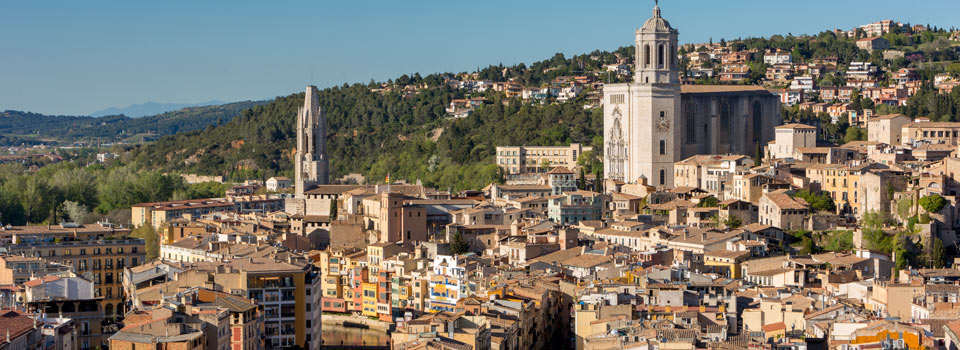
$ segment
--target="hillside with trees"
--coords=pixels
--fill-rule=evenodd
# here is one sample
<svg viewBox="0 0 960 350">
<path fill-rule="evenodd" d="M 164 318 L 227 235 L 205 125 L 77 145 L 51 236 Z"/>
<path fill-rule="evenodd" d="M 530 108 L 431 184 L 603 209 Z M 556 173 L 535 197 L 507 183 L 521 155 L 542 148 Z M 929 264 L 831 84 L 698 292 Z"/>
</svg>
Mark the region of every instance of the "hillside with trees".
<svg viewBox="0 0 960 350">
<path fill-rule="evenodd" d="M 496 146 L 529 144 L 560 145 L 572 142 L 593 143 L 598 131 L 602 129 L 602 113 L 598 108 L 584 109 L 584 100 L 553 104 L 534 105 L 515 99 L 508 100 L 495 93 L 486 94 L 490 103 L 476 109 L 469 118 L 449 119 L 444 109 L 452 99 L 465 97 L 465 93 L 442 84 L 423 89 L 416 94 L 405 97 L 400 92 L 375 92 L 371 85 L 353 84 L 320 90 L 320 100 L 328 121 L 328 144 L 332 177 L 338 177 L 350 173 L 361 173 L 375 181 L 390 176 L 396 179 L 421 180 L 428 185 L 454 189 L 480 188 L 497 179 L 499 175 L 493 159 Z M 165 137 L 152 144 L 140 146 L 130 152 L 133 160 L 167 171 L 223 175 L 231 179 L 264 178 L 277 174 L 292 176 L 295 131 L 294 124 L 298 107 L 303 104 L 303 93 L 276 98 L 273 102 L 244 111 L 239 117 L 219 127 Z M 432 76 L 423 79 L 415 78 L 413 84 L 439 78 Z"/>
<path fill-rule="evenodd" d="M 192 107 L 141 118 L 132 118 L 121 115 L 99 117 L 47 115 L 11 110 L 0 112 L 0 143 L 5 145 L 34 144 L 44 142 L 69 142 L 84 141 L 92 143 L 120 141 L 137 142 L 148 141 L 160 136 L 198 130 L 228 122 L 242 111 L 267 101 L 244 101 L 220 105 Z"/>
</svg>

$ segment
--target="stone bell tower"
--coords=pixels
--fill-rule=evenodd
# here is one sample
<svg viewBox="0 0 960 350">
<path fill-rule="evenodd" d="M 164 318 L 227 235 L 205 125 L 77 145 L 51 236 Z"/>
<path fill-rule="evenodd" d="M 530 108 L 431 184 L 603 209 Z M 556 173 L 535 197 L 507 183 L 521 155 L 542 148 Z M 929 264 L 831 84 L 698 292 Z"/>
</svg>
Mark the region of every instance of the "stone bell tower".
<svg viewBox="0 0 960 350">
<path fill-rule="evenodd" d="M 329 164 L 326 149 L 326 121 L 325 114 L 319 105 L 319 90 L 314 86 L 306 86 L 304 106 L 299 109 L 297 119 L 297 139 L 295 159 L 295 194 L 297 198 L 304 198 L 304 193 L 312 186 L 328 183 Z"/>
</svg>

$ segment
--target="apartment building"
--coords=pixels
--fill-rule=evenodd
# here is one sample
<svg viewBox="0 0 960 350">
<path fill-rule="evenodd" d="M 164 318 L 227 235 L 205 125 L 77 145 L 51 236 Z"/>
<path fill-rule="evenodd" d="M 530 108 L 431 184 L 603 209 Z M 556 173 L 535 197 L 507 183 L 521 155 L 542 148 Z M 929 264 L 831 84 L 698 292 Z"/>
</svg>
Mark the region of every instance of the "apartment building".
<svg viewBox="0 0 960 350">
<path fill-rule="evenodd" d="M 957 145 L 960 138 L 960 122 L 914 122 L 903 126 L 901 140 L 904 145 L 912 145 L 918 142 L 924 142 L 934 144 L 938 144 Z"/>
<path fill-rule="evenodd" d="M 39 276 L 61 273 L 70 271 L 71 267 L 66 265 L 50 261 L 40 257 L 28 256 L 9 255 L 7 256 L 0 256 L 0 286 L 20 285 L 27 281 Z"/>
<path fill-rule="evenodd" d="M 105 304 L 101 307 L 102 298 L 94 296 L 95 290 L 93 282 L 81 277 L 65 277 L 48 276 L 43 278 L 31 280 L 22 285 L 24 290 L 22 304 L 23 309 L 31 313 L 54 315 L 64 318 L 73 319 L 77 328 L 76 349 L 87 350 L 104 347 L 108 344 L 108 338 L 119 329 L 118 324 L 114 322 L 115 310 L 113 304 Z M 104 314 L 110 312 L 110 316 Z"/>
<path fill-rule="evenodd" d="M 591 146 L 584 146 L 578 143 L 574 143 L 569 146 L 502 146 L 496 148 L 496 163 L 507 174 L 512 175 L 519 174 L 542 173 L 546 172 L 555 167 L 562 167 L 573 169 L 577 168 L 577 162 L 582 153 L 594 150 Z"/>
<path fill-rule="evenodd" d="M 72 267 L 77 274 L 91 276 L 95 287 L 95 297 L 101 298 L 98 303 L 106 311 L 110 311 L 107 316 L 121 315 L 125 312 L 122 279 L 124 268 L 138 266 L 145 261 L 145 240 L 129 237 L 130 229 L 106 223 L 88 225 L 64 224 L 56 226 L 13 226 L 0 231 L 0 241 L 8 243 L 7 249 L 9 254 L 41 258 L 49 262 Z"/>
<path fill-rule="evenodd" d="M 454 312 L 456 307 L 457 302 L 460 298 L 465 297 L 468 290 L 466 279 L 466 268 L 462 264 L 463 260 L 459 256 L 437 255 L 434 260 L 431 267 L 432 269 L 429 278 L 429 312 L 439 312 L 443 311 Z"/>
<path fill-rule="evenodd" d="M 306 349 L 319 349 L 321 345 L 321 280 L 319 272 L 313 264 L 290 255 L 276 257 L 248 258 L 215 262 L 199 262 L 183 264 L 184 272 L 178 274 L 177 280 L 183 285 L 199 286 L 250 299 L 263 306 L 264 342 L 267 347 L 289 347 L 296 346 Z"/>
<path fill-rule="evenodd" d="M 136 228 L 148 223 L 158 230 L 165 221 L 181 218 L 192 218 L 216 212 L 222 212 L 226 211 L 244 213 L 252 212 L 267 213 L 284 209 L 285 200 L 279 197 L 257 196 L 236 196 L 238 197 L 200 199 L 142 203 L 131 206 L 131 224 Z"/>
</svg>

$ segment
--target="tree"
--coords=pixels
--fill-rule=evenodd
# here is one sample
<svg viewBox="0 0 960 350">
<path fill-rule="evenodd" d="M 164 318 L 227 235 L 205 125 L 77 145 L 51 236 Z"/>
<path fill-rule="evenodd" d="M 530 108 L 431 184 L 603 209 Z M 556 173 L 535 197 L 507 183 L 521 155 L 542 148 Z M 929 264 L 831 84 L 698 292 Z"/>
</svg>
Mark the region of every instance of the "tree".
<svg viewBox="0 0 960 350">
<path fill-rule="evenodd" d="M 545 173 L 551 170 L 551 168 L 550 161 L 546 159 L 541 159 L 539 166 L 541 172 Z"/>
<path fill-rule="evenodd" d="M 723 222 L 723 223 L 726 228 L 733 229 L 740 227 L 742 224 L 742 220 L 738 217 L 734 215 L 729 215 Z"/>
<path fill-rule="evenodd" d="M 330 202 L 330 209 L 329 216 L 330 220 L 336 220 L 338 216 L 338 207 L 337 202 L 339 201 L 333 200 L 331 201 Z"/>
<path fill-rule="evenodd" d="M 933 268 L 941 268 L 945 267 L 946 263 L 946 254 L 945 247 L 941 239 L 934 237 L 933 242 L 931 249 L 931 264 Z"/>
<path fill-rule="evenodd" d="M 584 170 L 585 169 L 581 168 L 579 170 L 579 176 L 577 181 L 578 187 L 581 190 L 586 190 L 586 182 Z"/>
<path fill-rule="evenodd" d="M 763 158 L 761 149 L 762 149 L 760 144 L 758 140 L 756 143 L 755 141 L 755 146 L 754 165 L 758 167 L 761 163 L 762 159 Z"/>
<path fill-rule="evenodd" d="M 82 224 L 86 223 L 88 216 L 89 218 L 90 213 L 85 206 L 76 202 L 67 200 L 63 202 L 62 206 L 64 211 L 71 222 Z"/>
<path fill-rule="evenodd" d="M 603 193 L 603 189 L 601 172 L 598 169 L 595 173 L 594 186 L 594 192 Z"/>
<path fill-rule="evenodd" d="M 699 207 L 716 207 L 720 204 L 716 197 L 710 196 L 705 198 L 704 198 L 696 205 Z"/>
<path fill-rule="evenodd" d="M 938 213 L 946 205 L 946 201 L 943 197 L 936 193 L 920 198 L 919 203 L 921 207 L 929 213 Z"/>
<path fill-rule="evenodd" d="M 843 143 L 847 143 L 855 141 L 864 141 L 867 139 L 867 135 L 866 130 L 858 127 L 848 127 L 843 138 Z"/>
<path fill-rule="evenodd" d="M 823 192 L 817 193 L 814 192 L 809 189 L 803 189 L 795 193 L 793 197 L 801 198 L 809 204 L 814 211 L 827 211 L 832 212 L 836 210 L 836 206 L 833 200 L 830 196 Z"/>
<path fill-rule="evenodd" d="M 818 247 L 812 238 L 809 234 L 802 236 L 801 240 L 799 253 L 803 255 L 814 254 L 818 253 L 820 251 L 820 247 Z"/>
<path fill-rule="evenodd" d="M 458 255 L 463 254 L 469 251 L 469 244 L 464 240 L 461 232 L 455 232 L 451 242 L 450 246 L 452 253 Z"/>
<path fill-rule="evenodd" d="M 131 231 L 131 236 L 137 238 L 144 239 L 146 247 L 146 259 L 151 260 L 157 258 L 159 255 L 159 238 L 157 233 L 152 226 L 149 222 Z"/>
<path fill-rule="evenodd" d="M 884 226 L 892 223 L 892 220 L 886 213 L 878 211 L 869 211 L 865 213 L 861 222 L 862 239 L 866 248 L 889 254 L 895 250 L 896 244 L 894 237 L 886 234 L 883 230 Z"/>
</svg>

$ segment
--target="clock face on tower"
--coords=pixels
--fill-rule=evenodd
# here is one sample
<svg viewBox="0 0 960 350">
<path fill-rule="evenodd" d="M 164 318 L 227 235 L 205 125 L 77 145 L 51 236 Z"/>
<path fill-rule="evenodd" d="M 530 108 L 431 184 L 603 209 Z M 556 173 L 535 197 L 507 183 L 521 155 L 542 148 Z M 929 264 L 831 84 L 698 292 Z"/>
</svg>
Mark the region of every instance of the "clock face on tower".
<svg viewBox="0 0 960 350">
<path fill-rule="evenodd" d="M 656 122 L 656 126 L 659 131 L 664 132 L 669 130 L 670 128 L 670 121 L 664 116 L 666 115 L 661 115 Z"/>
</svg>

